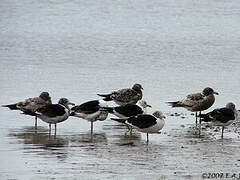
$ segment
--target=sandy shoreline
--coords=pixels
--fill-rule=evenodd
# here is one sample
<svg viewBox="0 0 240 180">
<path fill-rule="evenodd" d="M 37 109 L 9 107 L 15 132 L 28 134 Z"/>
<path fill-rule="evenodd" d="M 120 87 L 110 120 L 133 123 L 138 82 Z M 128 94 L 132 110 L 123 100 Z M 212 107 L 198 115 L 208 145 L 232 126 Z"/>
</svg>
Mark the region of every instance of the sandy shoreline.
<svg viewBox="0 0 240 180">
<path fill-rule="evenodd" d="M 95 133 L 93 142 L 90 142 L 90 136 L 89 132 L 77 134 L 67 135 L 48 136 L 46 127 L 40 127 L 37 132 L 31 127 L 25 127 L 22 129 L 14 129 L 9 134 L 12 144 L 16 143 L 24 146 L 17 151 L 22 153 L 28 159 L 35 156 L 45 159 L 59 159 L 63 164 L 59 166 L 60 161 L 55 168 L 47 169 L 52 166 L 46 161 L 43 163 L 35 164 L 36 168 L 31 168 L 29 171 L 28 179 L 34 178 L 59 179 L 78 179 L 78 175 L 83 179 L 136 179 L 140 178 L 147 179 L 201 179 L 213 176 L 237 176 L 240 165 L 239 148 L 239 133 L 236 129 L 236 126 L 230 126 L 226 129 L 224 139 L 221 139 L 221 131 L 215 128 L 206 128 L 204 123 L 200 139 L 195 124 L 181 124 L 175 125 L 171 123 L 164 128 L 161 135 L 150 135 L 150 143 L 146 145 L 146 136 L 134 130 L 134 137 L 125 136 L 126 128 L 108 119 L 103 123 L 102 130 Z M 184 118 L 178 116 L 168 116 L 169 122 L 172 117 L 172 122 L 177 120 L 183 122 L 183 120 L 191 121 L 195 117 L 190 115 Z M 2 172 L 2 177 L 8 179 L 22 177 L 20 174 Z M 212 173 L 223 173 L 219 175 L 212 175 Z M 60 169 L 64 168 L 64 172 Z"/>
</svg>

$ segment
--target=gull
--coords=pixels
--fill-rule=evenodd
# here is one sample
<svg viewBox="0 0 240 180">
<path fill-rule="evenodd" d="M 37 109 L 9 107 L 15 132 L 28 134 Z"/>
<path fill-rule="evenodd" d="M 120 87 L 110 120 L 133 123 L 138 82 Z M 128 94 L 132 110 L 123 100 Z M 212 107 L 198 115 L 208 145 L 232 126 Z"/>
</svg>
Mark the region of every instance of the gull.
<svg viewBox="0 0 240 180">
<path fill-rule="evenodd" d="M 181 107 L 185 108 L 190 111 L 195 112 L 202 111 L 207 109 L 213 105 L 215 101 L 215 99 L 214 94 L 218 95 L 217 91 L 216 93 L 212 88 L 207 87 L 201 92 L 203 93 L 199 93 L 191 94 L 187 95 L 186 98 L 183 99 L 178 101 L 172 102 L 168 102 L 173 108 L 176 107 Z"/>
<path fill-rule="evenodd" d="M 201 114 L 199 115 L 202 119 L 202 121 L 207 122 L 211 122 L 211 125 L 216 126 L 222 126 L 222 133 L 221 138 L 223 138 L 223 135 L 225 126 L 227 126 L 231 124 L 238 118 L 237 116 L 238 114 L 236 109 L 235 108 L 235 104 L 234 104 L 231 102 L 225 105 L 227 106 L 222 108 L 216 109 L 215 109 L 212 111 L 205 114 Z"/>
<path fill-rule="evenodd" d="M 35 115 L 36 116 L 43 121 L 49 124 L 49 135 L 51 131 L 51 124 L 55 124 L 55 136 L 56 134 L 56 124 L 64 121 L 67 120 L 70 114 L 70 109 L 68 105 L 73 105 L 75 104 L 71 102 L 66 98 L 61 98 L 58 102 L 58 104 L 49 104 L 37 109 L 35 113 L 31 115 Z"/>
<path fill-rule="evenodd" d="M 152 106 L 148 104 L 147 103 L 145 100 L 141 100 L 136 104 L 126 104 L 121 106 L 113 107 L 106 107 L 105 109 L 110 113 L 118 117 L 119 118 L 127 118 L 131 116 L 134 116 L 140 114 L 146 114 L 147 112 L 147 108 Z M 127 126 L 130 132 L 130 136 L 132 136 L 132 127 L 128 125 Z M 120 123 L 125 123 L 125 119 L 122 119 L 124 120 Z M 120 122 L 118 118 L 117 122 Z"/>
<path fill-rule="evenodd" d="M 140 84 L 134 84 L 132 88 L 121 89 L 117 91 L 114 91 L 108 94 L 96 94 L 105 98 L 102 100 L 109 101 L 113 101 L 117 104 L 120 105 L 131 104 L 135 104 L 140 100 L 142 99 L 142 92 L 143 88 L 142 87 Z"/>
<path fill-rule="evenodd" d="M 7 107 L 12 110 L 19 110 L 23 112 L 24 114 L 28 114 L 30 115 L 35 113 L 37 109 L 42 107 L 48 104 L 52 104 L 51 97 L 50 97 L 48 92 L 42 92 L 39 97 L 29 98 L 23 101 L 17 103 L 6 105 L 2 105 L 2 107 Z M 35 116 L 35 129 L 37 129 L 37 116 Z"/>
<path fill-rule="evenodd" d="M 148 134 L 151 133 L 160 133 L 159 131 L 164 127 L 165 123 L 164 118 L 165 120 L 165 117 L 161 111 L 155 111 L 152 115 L 148 114 L 141 114 L 134 116 L 132 116 L 126 119 L 120 119 L 118 120 L 121 122 L 124 120 L 125 120 L 125 123 L 130 126 L 137 129 L 139 131 L 145 133 L 147 133 L 147 144 L 149 141 Z M 113 119 L 116 120 L 118 119 Z"/>
<path fill-rule="evenodd" d="M 106 119 L 108 115 L 108 111 L 103 108 L 103 107 L 107 107 L 107 105 L 104 101 L 100 100 L 91 100 L 93 101 L 88 101 L 79 105 L 75 106 L 71 108 L 71 112 L 70 116 L 72 116 L 80 118 L 85 119 L 91 122 L 91 137 L 93 137 L 93 122 L 97 121 L 98 120 L 102 121 Z"/>
<path fill-rule="evenodd" d="M 119 106 L 113 107 L 107 107 L 103 109 L 105 109 L 110 113 L 115 115 L 116 116 L 120 118 L 124 118 L 140 114 L 146 114 L 146 111 L 148 107 L 152 107 L 151 105 L 147 104 L 148 103 L 144 100 L 140 100 L 137 104 L 127 104 Z"/>
<path fill-rule="evenodd" d="M 212 89 L 213 88 L 207 87 L 201 92 L 203 93 L 196 93 L 187 95 L 186 97 L 181 100 L 173 102 L 167 102 L 168 104 L 174 108 L 177 107 L 182 107 L 192 112 L 197 112 L 195 113 L 196 121 L 196 126 L 197 124 L 197 113 L 198 111 L 201 115 L 201 111 L 203 111 L 207 109 L 213 105 L 215 101 L 215 97 L 214 94 L 218 95 L 219 94 Z M 200 117 L 199 126 L 199 134 L 200 136 L 201 126 L 201 119 Z"/>
</svg>

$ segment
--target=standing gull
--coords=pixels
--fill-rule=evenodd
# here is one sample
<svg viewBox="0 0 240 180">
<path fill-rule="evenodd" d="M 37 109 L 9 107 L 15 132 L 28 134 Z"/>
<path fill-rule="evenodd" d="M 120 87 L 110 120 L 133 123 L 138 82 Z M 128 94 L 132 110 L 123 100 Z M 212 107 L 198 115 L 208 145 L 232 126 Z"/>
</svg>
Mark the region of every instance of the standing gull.
<svg viewBox="0 0 240 180">
<path fill-rule="evenodd" d="M 51 97 L 50 97 L 48 92 L 42 92 L 39 97 L 29 98 L 23 101 L 13 104 L 6 105 L 2 105 L 2 107 L 7 107 L 12 110 L 19 110 L 23 112 L 25 114 L 30 114 L 30 115 L 35 113 L 37 109 L 49 104 L 52 104 Z M 37 116 L 35 116 L 35 129 L 37 129 Z"/>
<path fill-rule="evenodd" d="M 151 105 L 147 104 L 148 103 L 144 100 L 140 100 L 137 104 L 127 104 L 119 106 L 113 107 L 107 107 L 103 109 L 105 109 L 110 113 L 115 115 L 116 116 L 120 118 L 124 118 L 137 115 L 140 114 L 146 114 L 146 111 L 147 107 L 152 107 Z"/>
<path fill-rule="evenodd" d="M 135 104 L 140 100 L 142 99 L 142 91 L 143 89 L 141 85 L 139 84 L 133 84 L 135 85 L 131 88 L 122 89 L 117 91 L 114 91 L 109 94 L 99 94 L 97 95 L 101 96 L 105 98 L 103 100 L 107 101 L 111 101 L 113 100 L 116 104 L 120 105 L 131 104 Z"/>
<path fill-rule="evenodd" d="M 120 118 L 126 118 L 140 114 L 146 114 L 147 112 L 147 108 L 152 106 L 148 104 L 147 103 L 145 100 L 141 100 L 136 104 L 128 104 L 120 106 L 114 107 L 108 107 L 104 108 L 107 109 L 109 113 L 113 114 L 118 117 Z M 127 126 L 130 132 L 130 136 L 132 136 L 132 127 L 128 125 Z M 125 119 L 122 119 L 122 122 L 118 119 L 116 120 L 121 123 L 126 123 L 125 122 Z"/>
<path fill-rule="evenodd" d="M 207 87 L 200 93 L 190 94 L 186 96 L 187 97 L 179 101 L 172 102 L 168 102 L 173 108 L 176 107 L 181 107 L 185 108 L 190 111 L 195 112 L 196 112 L 195 117 L 196 115 L 196 125 L 197 123 L 197 112 L 199 111 L 201 115 L 201 111 L 203 111 L 207 109 L 213 105 L 215 101 L 215 97 L 214 94 L 218 95 L 219 94 L 212 89 L 213 88 Z M 199 126 L 201 126 L 201 117 L 200 120 Z M 199 134 L 200 136 L 200 131 L 201 127 L 199 127 Z"/>
<path fill-rule="evenodd" d="M 94 101 L 89 101 L 84 103 L 80 105 L 75 106 L 71 108 L 71 112 L 70 116 L 78 117 L 84 119 L 85 119 L 91 122 L 91 139 L 93 136 L 93 122 L 97 121 L 98 120 L 102 121 L 106 119 L 108 115 L 108 112 L 102 107 L 107 107 L 106 103 L 104 101 L 100 100 L 92 100 Z"/>
<path fill-rule="evenodd" d="M 214 126 L 222 126 L 222 134 L 221 136 L 223 139 L 224 127 L 229 125 L 231 124 L 238 118 L 237 115 L 238 114 L 236 109 L 235 108 L 235 104 L 234 104 L 230 102 L 230 103 L 227 104 L 226 107 L 217 109 L 215 109 L 212 111 L 206 114 L 202 114 L 198 115 L 202 118 L 202 121 L 207 122 L 212 122 L 210 123 Z"/>
<path fill-rule="evenodd" d="M 148 134 L 151 133 L 159 133 L 159 131 L 163 128 L 165 123 L 164 119 L 165 117 L 162 112 L 158 111 L 155 111 L 152 115 L 148 114 L 141 114 L 134 116 L 132 116 L 126 119 L 120 119 L 118 120 L 121 122 L 124 120 L 126 124 L 131 126 L 141 132 L 146 133 L 147 133 L 147 144 L 149 141 Z M 113 119 L 116 120 L 118 119 Z"/>
<path fill-rule="evenodd" d="M 74 105 L 74 104 L 70 102 L 67 98 L 61 98 L 58 102 L 58 104 L 49 104 L 40 108 L 39 107 L 33 115 L 37 116 L 39 118 L 45 122 L 49 124 L 49 135 L 51 132 L 51 124 L 55 124 L 55 136 L 56 134 L 56 124 L 64 121 L 69 117 L 70 113 L 70 108 L 67 106 L 70 105 Z"/>
</svg>

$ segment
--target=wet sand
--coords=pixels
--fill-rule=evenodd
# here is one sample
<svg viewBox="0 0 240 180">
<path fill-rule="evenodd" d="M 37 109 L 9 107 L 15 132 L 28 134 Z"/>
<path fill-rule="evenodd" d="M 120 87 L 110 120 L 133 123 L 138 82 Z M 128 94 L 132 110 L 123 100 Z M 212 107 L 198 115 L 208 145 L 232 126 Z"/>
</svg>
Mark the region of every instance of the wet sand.
<svg viewBox="0 0 240 180">
<path fill-rule="evenodd" d="M 168 116 L 166 121 L 169 122 L 164 128 L 161 134 L 154 134 L 150 135 L 150 143 L 146 144 L 146 135 L 138 132 L 134 130 L 133 138 L 126 134 L 127 130 L 125 126 L 112 121 L 109 119 L 103 122 L 97 122 L 98 125 L 102 124 L 102 129 L 95 132 L 93 140 L 91 140 L 89 131 L 82 133 L 75 133 L 65 132 L 66 134 L 58 132 L 56 136 L 48 134 L 47 126 L 40 126 L 36 131 L 33 126 L 10 129 L 7 140 L 13 148 L 9 148 L 12 154 L 21 154 L 23 165 L 18 171 L 6 170 L 2 170 L 1 179 L 21 179 L 25 178 L 30 179 L 140 179 L 202 179 L 203 173 L 228 173 L 232 174 L 237 173 L 240 165 L 239 148 L 239 132 L 236 126 L 229 126 L 225 131 L 224 138 L 221 140 L 221 131 L 208 127 L 206 129 L 204 123 L 201 136 L 200 138 L 195 124 L 190 122 L 195 119 L 191 114 L 187 114 L 184 119 L 178 116 Z M 173 123 L 176 120 L 180 122 L 177 125 Z"/>
</svg>

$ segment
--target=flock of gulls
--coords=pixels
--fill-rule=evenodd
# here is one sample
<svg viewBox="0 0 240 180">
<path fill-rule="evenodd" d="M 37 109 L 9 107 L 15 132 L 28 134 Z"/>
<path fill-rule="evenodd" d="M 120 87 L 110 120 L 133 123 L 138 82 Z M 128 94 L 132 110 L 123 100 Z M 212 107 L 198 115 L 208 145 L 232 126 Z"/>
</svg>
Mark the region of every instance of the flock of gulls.
<svg viewBox="0 0 240 180">
<path fill-rule="evenodd" d="M 66 120 L 71 116 L 81 118 L 91 122 L 91 138 L 93 135 L 93 123 L 96 121 L 103 121 L 107 119 L 109 112 L 118 118 L 110 118 L 113 120 L 125 124 L 129 130 L 131 136 L 132 128 L 147 134 L 147 143 L 149 142 L 148 133 L 160 133 L 160 131 L 164 126 L 165 122 L 164 119 L 166 118 L 160 110 L 148 115 L 146 109 L 152 105 L 148 105 L 146 101 L 142 99 L 143 95 L 141 84 L 134 84 L 132 88 L 127 88 L 114 91 L 108 94 L 97 94 L 104 99 L 90 101 L 77 105 L 71 102 L 66 98 L 61 98 L 57 104 L 52 104 L 51 98 L 48 92 L 42 92 L 39 97 L 30 98 L 17 103 L 6 105 L 2 105 L 2 107 L 7 107 L 12 110 L 20 110 L 24 114 L 36 117 L 35 118 L 35 129 L 37 129 L 37 120 L 38 118 L 49 124 L 49 133 L 51 133 L 51 125 L 55 124 L 55 136 L 56 134 L 57 124 Z M 214 104 L 215 100 L 215 95 L 219 94 L 212 89 L 213 88 L 207 87 L 200 93 L 189 94 L 184 98 L 178 101 L 172 102 L 166 102 L 172 107 L 182 107 L 192 112 L 195 112 L 196 122 L 198 126 L 200 136 L 201 130 L 201 123 L 202 121 L 211 123 L 211 125 L 222 127 L 222 134 L 221 136 L 223 139 L 224 127 L 230 125 L 237 119 L 238 113 L 234 104 L 230 102 L 225 107 L 219 108 L 202 115 L 202 111 L 206 110 Z M 118 106 L 111 107 L 106 103 L 109 101 L 113 101 Z"/>
</svg>

